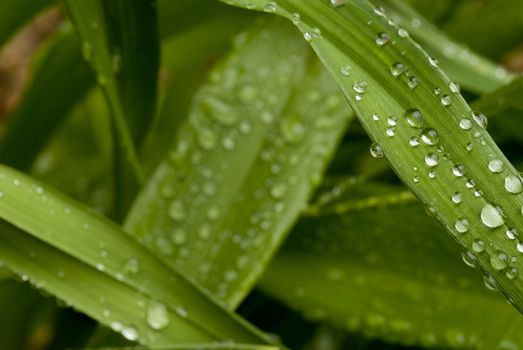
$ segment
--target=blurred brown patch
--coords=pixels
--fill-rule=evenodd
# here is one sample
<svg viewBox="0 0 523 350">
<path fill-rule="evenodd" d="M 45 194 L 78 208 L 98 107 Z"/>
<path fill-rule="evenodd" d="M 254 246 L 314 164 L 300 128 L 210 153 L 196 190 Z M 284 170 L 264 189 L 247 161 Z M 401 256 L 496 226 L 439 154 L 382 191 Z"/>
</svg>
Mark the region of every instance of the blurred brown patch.
<svg viewBox="0 0 523 350">
<path fill-rule="evenodd" d="M 519 73 L 523 73 L 523 44 L 522 44 L 518 46 L 517 46 L 506 55 L 505 56 L 503 60 L 505 65 L 509 68 L 509 70 Z"/>
<path fill-rule="evenodd" d="M 41 43 L 56 31 L 62 19 L 62 12 L 60 8 L 54 8 L 41 14 L 33 21 L 20 31 L 8 42 L 0 53 L 0 120 L 5 119 L 9 112 L 13 109 L 23 92 L 28 79 L 28 72 L 29 64 L 34 53 Z"/>
</svg>

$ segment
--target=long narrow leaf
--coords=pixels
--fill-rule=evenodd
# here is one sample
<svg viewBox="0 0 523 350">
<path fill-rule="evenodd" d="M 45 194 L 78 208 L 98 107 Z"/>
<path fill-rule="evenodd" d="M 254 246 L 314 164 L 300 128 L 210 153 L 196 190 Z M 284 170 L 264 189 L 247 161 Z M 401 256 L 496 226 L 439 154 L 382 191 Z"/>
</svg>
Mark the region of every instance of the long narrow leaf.
<svg viewBox="0 0 523 350">
<path fill-rule="evenodd" d="M 142 331 L 142 337 L 127 334 L 127 337 L 145 344 L 165 345 L 170 343 L 233 339 L 242 342 L 260 342 L 264 339 L 251 327 L 235 316 L 222 310 L 211 299 L 163 264 L 113 224 L 90 213 L 86 209 L 50 188 L 2 165 L 0 169 L 0 218 L 6 221 L 1 232 L 2 239 L 0 259 L 19 274 L 34 280 L 43 288 L 73 304 L 82 311 L 118 331 L 125 332 L 128 328 L 122 328 L 119 324 L 128 325 L 125 316 L 127 312 L 134 327 Z M 145 299 L 144 307 L 140 308 L 139 298 Z M 106 304 L 104 299 L 112 299 Z"/>
<path fill-rule="evenodd" d="M 523 261 L 520 257 L 523 245 L 518 239 L 511 240 L 512 232 L 523 230 L 523 185 L 518 173 L 498 148 L 486 130 L 486 118 L 473 112 L 459 93 L 458 89 L 438 67 L 438 62 L 430 57 L 401 32 L 380 10 L 365 0 L 356 0 L 337 6 L 319 0 L 235 1 L 229 3 L 275 13 L 293 20 L 333 75 L 370 136 L 377 144 L 372 148 L 375 156 L 385 155 L 395 171 L 429 210 L 447 229 L 463 250 L 470 251 L 480 269 L 486 273 L 488 284 L 500 289 L 516 307 L 523 311 L 523 281 L 520 274 L 523 269 Z M 478 240 L 484 241 L 486 247 L 484 251 L 474 252 L 473 243 Z M 461 199 L 454 202 L 454 195 Z M 414 77 L 417 84 L 411 84 Z"/>
<path fill-rule="evenodd" d="M 133 208 L 126 224 L 126 229 L 175 267 L 216 295 L 230 307 L 235 307 L 248 293 L 303 208 L 312 189 L 320 181 L 323 170 L 349 120 L 350 113 L 331 77 L 315 60 L 308 61 L 310 53 L 293 28 L 285 23 L 262 21 L 236 39 L 238 47 L 232 55 L 212 71 L 208 80 L 196 95 L 188 120 L 179 130 L 176 143 L 170 155 L 159 167 Z"/>
</svg>

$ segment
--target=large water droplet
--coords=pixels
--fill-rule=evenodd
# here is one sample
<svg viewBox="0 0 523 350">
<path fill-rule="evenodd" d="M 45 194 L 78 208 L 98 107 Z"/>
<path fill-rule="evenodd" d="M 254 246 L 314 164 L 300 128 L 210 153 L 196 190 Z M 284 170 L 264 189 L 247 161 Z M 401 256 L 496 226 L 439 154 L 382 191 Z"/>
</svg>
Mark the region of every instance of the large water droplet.
<svg viewBox="0 0 523 350">
<path fill-rule="evenodd" d="M 485 115 L 481 114 L 472 113 L 472 116 L 477 125 L 484 129 L 487 128 L 488 122 L 488 120 Z"/>
<path fill-rule="evenodd" d="M 405 71 L 406 69 L 405 65 L 401 62 L 395 62 L 391 67 L 391 73 L 394 77 L 398 77 L 402 75 Z"/>
<path fill-rule="evenodd" d="M 370 153 L 372 157 L 377 158 L 382 158 L 384 155 L 383 151 L 382 146 L 376 143 L 372 143 L 370 147 Z"/>
<path fill-rule="evenodd" d="M 414 128 L 419 129 L 423 128 L 424 122 L 423 116 L 422 115 L 420 111 L 416 109 L 408 109 L 404 115 L 407 122 L 410 126 Z"/>
<path fill-rule="evenodd" d="M 159 330 L 165 328 L 170 322 L 168 313 L 167 309 L 165 305 L 160 303 L 154 303 L 149 305 L 147 309 L 147 323 L 151 328 L 155 330 Z"/>
<path fill-rule="evenodd" d="M 422 139 L 422 140 L 425 144 L 433 146 L 438 144 L 439 142 L 439 136 L 436 130 L 431 128 L 427 128 L 423 130 L 421 135 Z"/>
<path fill-rule="evenodd" d="M 467 118 L 464 118 L 460 120 L 459 125 L 461 129 L 466 130 L 470 130 L 472 127 L 472 122 L 471 120 Z"/>
<path fill-rule="evenodd" d="M 494 173 L 501 173 L 503 170 L 504 169 L 504 165 L 502 161 L 498 159 L 494 159 L 489 161 L 488 166 L 489 170 Z"/>
<path fill-rule="evenodd" d="M 485 226 L 492 228 L 496 228 L 502 226 L 504 223 L 504 219 L 502 213 L 500 209 L 491 204 L 486 204 L 482 209 L 480 214 L 481 220 Z"/>
<path fill-rule="evenodd" d="M 362 94 L 363 93 L 367 90 L 367 86 L 368 86 L 366 81 L 358 81 L 353 84 L 353 88 L 355 92 Z"/>
<path fill-rule="evenodd" d="M 457 192 L 452 195 L 452 201 L 456 204 L 460 204 L 463 200 L 463 195 L 459 192 Z"/>
<path fill-rule="evenodd" d="M 477 253 L 480 253 L 486 250 L 486 244 L 483 240 L 479 239 L 475 239 L 472 243 L 472 250 Z"/>
<path fill-rule="evenodd" d="M 496 251 L 491 255 L 490 259 L 490 263 L 492 267 L 496 270 L 501 270 L 505 269 L 508 265 L 508 258 L 506 254 L 504 252 L 500 251 Z"/>
<path fill-rule="evenodd" d="M 459 164 L 453 166 L 452 171 L 453 175 L 457 177 L 463 177 L 465 173 L 465 169 L 463 165 Z"/>
<path fill-rule="evenodd" d="M 386 45 L 390 40 L 390 38 L 389 34 L 382 32 L 381 32 L 377 34 L 375 41 L 377 45 L 381 47 L 382 46 Z"/>
<path fill-rule="evenodd" d="M 427 166 L 431 167 L 435 167 L 438 165 L 439 161 L 439 156 L 435 153 L 431 153 L 433 152 L 429 153 L 425 156 L 425 162 Z"/>
<path fill-rule="evenodd" d="M 470 225 L 469 220 L 465 218 L 459 218 L 455 223 L 455 227 L 456 231 L 460 233 L 465 233 L 469 231 Z"/>
<path fill-rule="evenodd" d="M 505 177 L 505 181 L 504 182 L 506 191 L 513 194 L 518 194 L 522 192 L 523 190 L 523 184 L 520 177 L 514 175 L 510 175 Z"/>
</svg>

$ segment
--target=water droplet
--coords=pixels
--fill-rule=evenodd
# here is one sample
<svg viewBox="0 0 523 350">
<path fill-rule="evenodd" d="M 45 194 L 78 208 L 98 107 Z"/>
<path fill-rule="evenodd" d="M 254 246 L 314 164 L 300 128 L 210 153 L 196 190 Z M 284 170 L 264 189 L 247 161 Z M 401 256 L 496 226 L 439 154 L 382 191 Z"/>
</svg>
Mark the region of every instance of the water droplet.
<svg viewBox="0 0 523 350">
<path fill-rule="evenodd" d="M 186 215 L 185 207 L 181 201 L 176 200 L 172 202 L 171 203 L 169 207 L 168 213 L 171 218 L 172 219 L 176 221 L 182 221 L 185 219 Z"/>
<path fill-rule="evenodd" d="M 386 45 L 390 40 L 390 38 L 389 34 L 382 32 L 381 32 L 377 34 L 375 41 L 377 45 L 381 47 Z"/>
<path fill-rule="evenodd" d="M 398 35 L 403 38 L 405 38 L 409 37 L 409 33 L 406 29 L 402 28 L 399 28 L 398 31 Z"/>
<path fill-rule="evenodd" d="M 409 138 L 409 145 L 413 147 L 415 147 L 419 146 L 420 142 L 418 137 L 416 136 Z"/>
<path fill-rule="evenodd" d="M 466 130 L 470 130 L 472 127 L 472 122 L 471 120 L 467 118 L 464 118 L 460 120 L 459 125 L 461 129 Z"/>
<path fill-rule="evenodd" d="M 276 12 L 277 8 L 277 4 L 273 1 L 269 1 L 264 7 L 263 10 L 266 12 L 272 13 Z"/>
<path fill-rule="evenodd" d="M 402 75 L 405 71 L 406 69 L 405 65 L 401 62 L 395 62 L 391 67 L 391 73 L 394 77 L 398 77 Z"/>
<path fill-rule="evenodd" d="M 270 191 L 272 197 L 276 199 L 280 199 L 284 196 L 287 191 L 287 185 L 283 183 L 280 183 L 273 186 Z"/>
<path fill-rule="evenodd" d="M 476 258 L 472 253 L 468 252 L 462 252 L 462 254 L 461 254 L 463 262 L 468 266 L 474 268 L 476 267 Z"/>
<path fill-rule="evenodd" d="M 147 323 L 151 328 L 155 330 L 159 330 L 165 328 L 170 322 L 168 313 L 167 309 L 165 305 L 160 303 L 154 303 L 149 305 L 147 309 Z"/>
<path fill-rule="evenodd" d="M 472 179 L 468 179 L 466 182 L 466 187 L 470 189 L 474 188 L 475 186 L 475 181 Z"/>
<path fill-rule="evenodd" d="M 449 87 L 450 91 L 456 94 L 459 94 L 461 90 L 460 91 L 460 87 L 459 84 L 458 84 L 454 82 L 450 82 L 449 85 Z"/>
<path fill-rule="evenodd" d="M 395 126 L 397 125 L 397 121 L 398 121 L 396 117 L 392 116 L 387 119 L 387 124 L 391 126 Z"/>
<path fill-rule="evenodd" d="M 523 190 L 523 184 L 521 178 L 518 176 L 512 175 L 508 175 L 510 176 L 506 176 L 504 182 L 506 191 L 513 194 L 518 194 L 522 192 Z"/>
<path fill-rule="evenodd" d="M 427 166 L 431 167 L 435 167 L 438 165 L 439 161 L 439 157 L 436 153 L 430 152 L 432 153 L 428 153 L 425 157 L 425 162 Z"/>
<path fill-rule="evenodd" d="M 477 253 L 482 253 L 486 248 L 486 244 L 483 240 L 479 239 L 475 239 L 472 243 L 472 250 Z"/>
<path fill-rule="evenodd" d="M 453 166 L 452 171 L 453 175 L 457 177 L 463 177 L 465 173 L 465 169 L 463 165 L 459 164 Z"/>
<path fill-rule="evenodd" d="M 340 72 L 343 76 L 347 77 L 349 76 L 351 71 L 351 67 L 349 65 L 345 65 L 340 68 Z"/>
<path fill-rule="evenodd" d="M 291 17 L 291 21 L 292 21 L 294 25 L 298 25 L 300 23 L 301 19 L 301 18 L 300 14 L 295 12 L 296 13 L 292 13 Z"/>
<path fill-rule="evenodd" d="M 335 7 L 338 7 L 342 6 L 346 4 L 346 0 L 330 0 L 331 5 Z"/>
<path fill-rule="evenodd" d="M 518 238 L 518 233 L 517 229 L 513 228 L 510 228 L 506 230 L 506 235 L 510 240 L 514 240 L 514 239 Z"/>
<path fill-rule="evenodd" d="M 452 103 L 452 98 L 448 95 L 442 95 L 441 99 L 440 100 L 442 105 L 446 107 L 450 106 Z"/>
<path fill-rule="evenodd" d="M 510 267 L 506 272 L 506 274 L 505 274 L 508 279 L 512 280 L 516 279 L 519 275 L 519 272 L 517 268 L 513 267 Z"/>
<path fill-rule="evenodd" d="M 366 81 L 358 81 L 353 84 L 353 90 L 358 93 L 359 93 L 361 94 L 366 92 L 368 86 Z"/>
<path fill-rule="evenodd" d="M 494 291 L 499 291 L 499 287 L 497 283 L 491 275 L 485 275 L 484 278 L 484 284 L 487 288 L 488 289 Z"/>
<path fill-rule="evenodd" d="M 496 228 L 502 226 L 504 223 L 504 219 L 502 213 L 500 209 L 491 204 L 487 204 L 482 208 L 480 217 L 484 225 L 491 228 Z"/>
<path fill-rule="evenodd" d="M 416 76 L 410 76 L 408 79 L 407 84 L 410 89 L 412 89 L 416 88 L 419 84 L 419 82 Z"/>
<path fill-rule="evenodd" d="M 139 258 L 132 257 L 134 258 L 130 258 L 126 263 L 124 267 L 124 272 L 128 274 L 136 274 L 139 272 L 140 268 L 140 263 L 138 259 Z"/>
<path fill-rule="evenodd" d="M 374 121 L 379 121 L 381 118 L 379 114 L 374 114 L 373 113 L 372 118 Z"/>
<path fill-rule="evenodd" d="M 436 130 L 431 128 L 427 128 L 422 131 L 421 137 L 423 142 L 428 145 L 433 146 L 438 144 L 439 142 L 439 136 Z"/>
<path fill-rule="evenodd" d="M 503 252 L 498 250 L 491 255 L 490 259 L 490 263 L 492 267 L 496 270 L 501 270 L 505 269 L 508 265 L 508 259 L 507 255 Z"/>
<path fill-rule="evenodd" d="M 388 127 L 386 130 L 386 132 L 387 136 L 391 137 L 395 136 L 396 132 L 396 131 L 394 127 Z"/>
<path fill-rule="evenodd" d="M 487 128 L 488 122 L 488 120 L 485 115 L 481 114 L 472 113 L 472 117 L 478 126 L 484 129 Z"/>
<path fill-rule="evenodd" d="M 503 171 L 504 167 L 504 165 L 502 161 L 498 159 L 492 159 L 494 160 L 490 160 L 488 164 L 488 168 L 491 172 L 496 173 L 500 173 Z"/>
<path fill-rule="evenodd" d="M 452 195 L 452 201 L 456 204 L 460 204 L 463 200 L 463 195 L 459 192 L 457 192 Z"/>
<path fill-rule="evenodd" d="M 121 329 L 121 333 L 124 338 L 130 341 L 136 341 L 138 338 L 138 332 L 136 328 L 132 326 L 126 326 Z"/>
<path fill-rule="evenodd" d="M 461 233 L 465 233 L 469 230 L 470 226 L 469 220 L 465 218 L 458 218 L 460 219 L 456 220 L 455 225 L 454 225 L 457 232 Z"/>
<path fill-rule="evenodd" d="M 420 111 L 416 109 L 408 109 L 405 113 L 405 118 L 408 124 L 413 128 L 419 129 L 423 128 L 424 123 L 424 119 Z"/>
<path fill-rule="evenodd" d="M 428 62 L 429 60 L 430 65 L 434 67 L 439 67 L 439 63 L 438 59 L 437 59 L 433 57 L 429 57 Z"/>
<path fill-rule="evenodd" d="M 370 147 L 370 153 L 372 157 L 377 158 L 382 158 L 384 155 L 383 151 L 382 146 L 376 143 L 372 143 Z"/>
</svg>

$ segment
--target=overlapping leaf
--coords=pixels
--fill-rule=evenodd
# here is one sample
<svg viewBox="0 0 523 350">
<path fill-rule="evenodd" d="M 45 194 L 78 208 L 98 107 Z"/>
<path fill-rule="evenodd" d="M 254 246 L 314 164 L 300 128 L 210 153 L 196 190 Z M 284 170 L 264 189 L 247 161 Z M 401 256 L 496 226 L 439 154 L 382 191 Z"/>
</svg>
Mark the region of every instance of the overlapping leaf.
<svg viewBox="0 0 523 350">
<path fill-rule="evenodd" d="M 493 339 L 506 345 L 521 345 L 523 340 L 516 330 L 510 338 L 504 338 L 504 329 L 514 321 L 523 318 L 498 295 L 486 289 L 476 274 L 461 262 L 460 252 L 446 237 L 437 222 L 426 215 L 423 209 L 406 189 L 377 184 L 366 183 L 349 186 L 343 195 L 313 211 L 314 215 L 301 219 L 281 251 L 273 261 L 259 284 L 262 290 L 304 313 L 310 319 L 329 322 L 353 332 L 362 332 L 371 337 L 377 337 L 394 342 L 440 348 L 475 348 Z"/>
<path fill-rule="evenodd" d="M 385 155 L 398 175 L 450 233 L 463 250 L 469 251 L 476 263 L 487 275 L 487 279 L 494 288 L 500 288 L 519 309 L 523 311 L 523 281 L 519 273 L 523 270 L 523 262 L 520 258 L 523 245 L 518 238 L 510 239 L 512 232 L 523 230 L 523 185 L 518 173 L 498 148 L 486 130 L 486 118 L 473 112 L 459 93 L 457 86 L 438 68 L 438 62 L 417 46 L 377 8 L 365 0 L 356 0 L 337 6 L 318 0 L 304 2 L 295 0 L 259 1 L 229 0 L 228 3 L 278 14 L 293 20 L 335 78 L 368 133 L 377 144 L 372 148 L 376 156 Z M 474 248 L 479 240 L 485 245 L 484 249 Z"/>
<path fill-rule="evenodd" d="M 97 216 L 48 187 L 6 167 L 0 167 L 0 216 L 3 221 L 1 230 L 0 259 L 25 279 L 32 280 L 37 287 L 45 289 L 116 331 L 120 331 L 127 338 L 145 344 L 158 345 L 232 339 L 241 342 L 264 342 L 264 338 L 257 331 L 235 316 L 222 310 L 207 296 L 163 264 L 113 224 Z"/>
<path fill-rule="evenodd" d="M 311 60 L 306 46 L 287 23 L 260 22 L 250 31 L 236 38 L 237 50 L 211 73 L 208 80 L 196 95 L 188 120 L 179 130 L 174 148 L 168 158 L 160 165 L 133 208 L 126 224 L 126 229 L 176 268 L 182 271 L 233 308 L 245 297 L 304 206 L 312 189 L 321 179 L 323 169 L 349 120 L 350 113 L 331 77 L 316 60 Z"/>
</svg>

